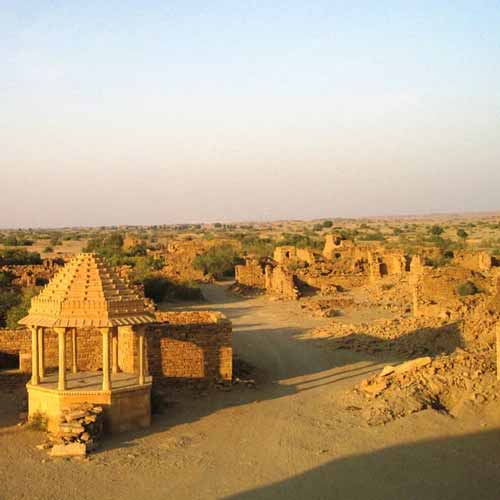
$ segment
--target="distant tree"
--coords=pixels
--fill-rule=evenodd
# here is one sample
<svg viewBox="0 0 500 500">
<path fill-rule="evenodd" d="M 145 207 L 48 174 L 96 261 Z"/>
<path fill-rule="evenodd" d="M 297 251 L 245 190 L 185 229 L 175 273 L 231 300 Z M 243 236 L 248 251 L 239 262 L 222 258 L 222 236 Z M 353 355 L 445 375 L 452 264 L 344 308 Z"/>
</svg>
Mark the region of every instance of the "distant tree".
<svg viewBox="0 0 500 500">
<path fill-rule="evenodd" d="M 331 228 L 333 226 L 333 222 L 330 220 L 325 220 L 322 225 L 323 225 L 324 228 Z"/>
<path fill-rule="evenodd" d="M 459 238 L 465 243 L 465 242 L 469 235 L 468 234 L 463 228 L 459 228 L 456 233 Z"/>
<path fill-rule="evenodd" d="M 430 233 L 435 236 L 439 236 L 440 235 L 444 232 L 444 228 L 441 226 L 436 224 L 430 227 Z"/>
</svg>

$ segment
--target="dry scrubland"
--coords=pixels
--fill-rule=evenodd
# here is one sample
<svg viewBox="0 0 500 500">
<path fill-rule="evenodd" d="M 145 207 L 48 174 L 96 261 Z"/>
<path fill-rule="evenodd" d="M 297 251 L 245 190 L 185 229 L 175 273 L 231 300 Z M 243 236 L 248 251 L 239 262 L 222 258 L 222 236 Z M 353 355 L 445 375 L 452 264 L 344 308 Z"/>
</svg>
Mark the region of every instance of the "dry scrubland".
<svg viewBox="0 0 500 500">
<path fill-rule="evenodd" d="M 500 214 L 481 214 L 416 218 L 383 218 L 258 223 L 13 231 L 1 232 L 0 267 L 0 460 L 1 498 L 347 498 L 398 498 L 413 499 L 500 498 L 500 403 L 496 369 L 496 339 L 500 316 Z M 234 370 L 232 384 L 197 372 L 191 380 L 165 380 L 155 386 L 152 429 L 105 439 L 100 448 L 83 461 L 51 459 L 35 446 L 45 441 L 43 432 L 23 422 L 26 406 L 25 382 L 30 375 L 20 371 L 17 320 L 25 314 L 31 299 L 68 258 L 82 250 L 96 252 L 149 298 L 151 310 L 166 311 L 221 310 L 233 323 Z"/>
</svg>

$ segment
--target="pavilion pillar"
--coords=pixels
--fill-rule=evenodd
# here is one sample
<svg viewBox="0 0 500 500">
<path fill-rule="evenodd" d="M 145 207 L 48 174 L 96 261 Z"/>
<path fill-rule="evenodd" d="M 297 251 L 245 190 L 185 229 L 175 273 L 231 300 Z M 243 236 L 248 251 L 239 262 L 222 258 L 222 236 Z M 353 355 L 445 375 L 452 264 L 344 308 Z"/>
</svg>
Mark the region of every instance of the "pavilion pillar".
<svg viewBox="0 0 500 500">
<path fill-rule="evenodd" d="M 58 335 L 58 353 L 59 357 L 58 380 L 58 390 L 62 391 L 66 390 L 66 328 L 54 328 L 54 329 Z"/>
<path fill-rule="evenodd" d="M 32 370 L 31 385 L 38 385 L 40 380 L 39 377 L 39 363 L 38 365 L 39 360 L 38 329 L 36 326 L 31 327 L 32 339 Z"/>
<path fill-rule="evenodd" d="M 45 376 L 45 360 L 44 337 L 44 327 L 37 327 L 38 333 L 38 364 L 39 376 L 40 382 Z"/>
<path fill-rule="evenodd" d="M 113 374 L 117 374 L 119 370 L 118 355 L 118 329 L 119 328 L 115 327 L 111 329 L 112 341 L 112 372 Z"/>
<path fill-rule="evenodd" d="M 138 345 L 139 343 L 138 349 L 139 379 L 139 385 L 144 385 L 145 381 L 145 372 L 144 347 L 145 327 L 141 326 L 138 330 Z"/>
<path fill-rule="evenodd" d="M 73 374 L 76 374 L 78 370 L 77 365 L 77 343 L 76 332 L 76 328 L 72 328 L 71 333 L 71 341 L 72 363 L 72 368 L 71 370 Z"/>
<path fill-rule="evenodd" d="M 110 328 L 101 328 L 102 333 L 103 345 L 103 356 L 102 371 L 103 375 L 102 384 L 102 391 L 109 391 L 111 388 L 110 365 L 110 341 L 109 343 L 110 335 Z"/>
</svg>

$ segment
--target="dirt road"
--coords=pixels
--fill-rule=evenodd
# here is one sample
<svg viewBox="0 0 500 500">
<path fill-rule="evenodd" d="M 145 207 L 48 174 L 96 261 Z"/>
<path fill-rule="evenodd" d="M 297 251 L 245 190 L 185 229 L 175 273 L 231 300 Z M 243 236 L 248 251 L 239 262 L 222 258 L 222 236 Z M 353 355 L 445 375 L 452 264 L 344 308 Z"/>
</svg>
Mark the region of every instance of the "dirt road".
<svg viewBox="0 0 500 500">
<path fill-rule="evenodd" d="M 228 296 L 223 285 L 209 285 L 204 291 L 209 303 L 191 308 L 222 310 L 234 323 L 234 352 L 256 367 L 257 388 L 253 389 L 238 384 L 231 392 L 212 391 L 207 394 L 173 393 L 167 413 L 156 417 L 149 432 L 128 434 L 108 442 L 99 453 L 82 462 L 51 460 L 34 448 L 42 439 L 41 433 L 0 423 L 0 499 L 21 499 L 207 499 L 220 498 L 249 499 L 393 499 L 397 500 L 500 499 L 500 416 L 494 408 L 475 418 L 454 419 L 430 410 L 380 427 L 369 427 L 356 411 L 347 410 L 342 400 L 344 392 L 383 364 L 365 354 L 325 349 L 325 341 L 309 337 L 307 331 L 327 320 L 305 318 L 297 303 L 273 303 L 266 298 L 242 299 Z"/>
</svg>

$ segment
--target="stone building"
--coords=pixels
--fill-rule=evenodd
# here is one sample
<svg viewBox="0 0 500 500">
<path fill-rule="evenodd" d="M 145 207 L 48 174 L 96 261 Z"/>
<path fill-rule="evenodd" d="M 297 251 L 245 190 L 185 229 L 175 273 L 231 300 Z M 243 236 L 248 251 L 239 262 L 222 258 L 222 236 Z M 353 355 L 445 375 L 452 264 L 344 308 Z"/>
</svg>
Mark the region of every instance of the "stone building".
<svg viewBox="0 0 500 500">
<path fill-rule="evenodd" d="M 50 427 L 63 407 L 73 403 L 86 402 L 103 404 L 105 410 L 107 427 L 113 432 L 150 425 L 150 394 L 153 380 L 232 379 L 232 323 L 219 313 L 206 311 L 187 312 L 152 312 L 148 310 L 143 297 L 93 254 L 80 254 L 63 268 L 32 302 L 29 315 L 20 322 L 29 328 L 0 329 L 0 368 L 16 363 L 22 372 L 32 371 L 32 378 L 28 386 L 30 416 L 40 412 L 46 415 Z"/>
<path fill-rule="evenodd" d="M 132 427 L 146 427 L 150 425 L 151 409 L 151 378 L 147 373 L 145 361 L 145 325 L 154 321 L 154 317 L 146 308 L 145 301 L 94 254 L 80 254 L 63 268 L 31 303 L 29 314 L 19 322 L 30 329 L 32 340 L 32 379 L 27 385 L 29 417 L 41 414 L 46 418 L 49 430 L 57 426 L 62 410 L 70 405 L 87 402 L 104 405 L 105 410 L 105 421 L 110 432 L 126 430 Z M 79 328 L 97 328 L 102 339 L 102 370 L 83 371 L 78 367 Z M 134 340 L 137 344 L 138 362 L 133 372 L 121 370 L 118 361 L 120 356 L 119 327 L 132 328 Z M 49 374 L 45 370 L 45 331 L 49 327 L 58 335 L 58 372 Z M 71 355 L 67 360 L 66 340 L 70 335 Z"/>
</svg>

